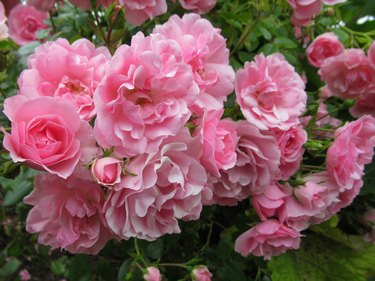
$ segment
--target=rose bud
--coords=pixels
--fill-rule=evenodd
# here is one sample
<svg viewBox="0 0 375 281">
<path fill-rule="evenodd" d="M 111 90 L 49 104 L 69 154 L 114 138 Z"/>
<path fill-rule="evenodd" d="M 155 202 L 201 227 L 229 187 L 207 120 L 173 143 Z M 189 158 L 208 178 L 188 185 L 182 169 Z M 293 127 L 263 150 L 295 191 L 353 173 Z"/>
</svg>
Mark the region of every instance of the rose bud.
<svg viewBox="0 0 375 281">
<path fill-rule="evenodd" d="M 121 181 L 122 165 L 122 161 L 118 159 L 110 157 L 105 157 L 103 158 L 97 159 L 93 162 L 91 170 L 95 180 L 100 184 L 107 186 L 111 186 L 116 184 L 120 182 Z"/>
</svg>

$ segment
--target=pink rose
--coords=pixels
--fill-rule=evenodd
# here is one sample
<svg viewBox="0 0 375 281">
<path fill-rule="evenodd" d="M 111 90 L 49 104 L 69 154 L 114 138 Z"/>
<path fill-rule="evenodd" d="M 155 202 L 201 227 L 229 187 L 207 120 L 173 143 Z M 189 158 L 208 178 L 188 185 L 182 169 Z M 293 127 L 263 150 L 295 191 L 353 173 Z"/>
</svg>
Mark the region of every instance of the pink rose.
<svg viewBox="0 0 375 281">
<path fill-rule="evenodd" d="M 284 205 L 285 199 L 291 196 L 292 192 L 292 187 L 285 185 L 284 186 L 278 183 L 273 183 L 275 184 L 270 184 L 270 186 L 266 188 L 262 194 L 255 195 L 251 198 L 251 202 L 253 207 L 259 216 L 262 221 L 264 221 L 271 217 L 275 216 L 277 214 L 277 210 Z"/>
<path fill-rule="evenodd" d="M 111 186 L 115 184 L 117 184 L 121 182 L 122 167 L 122 161 L 118 159 L 110 157 L 105 157 L 103 158 L 95 159 L 92 165 L 91 170 L 94 178 L 97 183 L 107 186 Z"/>
<path fill-rule="evenodd" d="M 47 12 L 41 12 L 37 10 L 32 6 L 28 6 L 19 4 L 10 11 L 8 22 L 9 29 L 9 33 L 12 40 L 19 45 L 23 45 L 37 40 L 36 33 L 40 30 L 48 28 L 44 21 L 49 16 Z"/>
<path fill-rule="evenodd" d="M 123 178 L 121 183 L 114 186 L 107 199 L 105 206 L 105 214 L 108 225 L 112 231 L 122 238 L 136 237 L 148 240 L 153 240 L 167 233 L 179 233 L 178 218 L 186 221 L 198 219 L 202 208 L 201 194 L 207 179 L 206 171 L 197 160 L 200 154 L 198 142 L 191 137 L 188 128 L 184 128 L 176 136 L 166 138 L 156 153 L 138 155 L 128 162 L 124 170 L 127 172 Z"/>
<path fill-rule="evenodd" d="M 14 162 L 24 162 L 34 168 L 45 170 L 64 178 L 70 176 L 79 162 L 88 163 L 96 154 L 97 150 L 90 125 L 79 118 L 79 116 L 71 105 L 65 102 L 49 97 L 39 97 L 34 99 L 30 99 L 21 95 L 16 95 L 5 100 L 4 107 L 4 113 L 11 122 L 11 134 L 6 133 L 3 142 L 4 147 L 9 151 Z"/>
<path fill-rule="evenodd" d="M 223 104 L 229 94 L 233 91 L 235 74 L 233 69 L 229 63 L 229 51 L 226 47 L 225 38 L 220 34 L 220 30 L 213 27 L 211 23 L 207 20 L 202 18 L 197 14 L 186 14 L 181 18 L 176 15 L 171 16 L 165 24 L 156 26 L 153 32 L 163 34 L 167 39 L 172 39 L 178 42 L 181 48 L 184 62 L 191 67 L 194 75 L 194 79 L 200 89 L 200 93 L 193 106 L 191 106 L 191 110 L 201 116 L 205 110 L 219 110 L 223 108 Z"/>
<path fill-rule="evenodd" d="M 19 273 L 20 280 L 23 281 L 27 281 L 31 279 L 31 276 L 27 269 L 22 269 Z"/>
<path fill-rule="evenodd" d="M 202 265 L 200 265 L 193 270 L 191 274 L 192 276 L 192 280 L 197 281 L 211 281 L 212 274 L 206 266 Z"/>
<path fill-rule="evenodd" d="M 370 115 L 375 118 L 375 83 L 374 86 L 374 90 L 371 94 L 371 91 L 370 91 L 366 93 L 358 99 L 355 102 L 354 106 L 349 109 L 351 115 L 357 118 L 361 117 L 365 115 Z"/>
<path fill-rule="evenodd" d="M 335 34 L 331 32 L 325 33 L 317 37 L 312 43 L 306 50 L 307 57 L 310 64 L 316 67 L 321 67 L 325 59 L 331 57 L 336 56 L 342 53 L 344 49 L 343 45 Z"/>
<path fill-rule="evenodd" d="M 87 10 L 91 9 L 91 0 L 69 0 L 69 2 L 83 10 Z M 97 5 L 101 5 L 105 7 L 107 7 L 115 1 L 116 0 L 97 0 Z"/>
<path fill-rule="evenodd" d="M 97 111 L 97 117 L 94 130 L 98 143 L 104 148 L 114 147 L 115 156 L 128 157 L 143 153 L 152 153 L 157 151 L 162 140 L 171 135 L 176 135 L 188 120 L 191 114 L 188 108 L 195 100 L 199 92 L 198 86 L 194 81 L 190 67 L 183 62 L 180 48 L 176 41 L 165 39 L 160 33 L 145 37 L 140 33 L 133 36 L 131 46 L 123 45 L 117 49 L 110 63 L 110 67 L 106 77 L 99 86 L 94 95 L 94 100 Z"/>
<path fill-rule="evenodd" d="M 31 233 L 39 233 L 38 243 L 50 246 L 55 249 L 60 247 L 72 253 L 97 254 L 105 245 L 107 241 L 113 238 L 106 226 L 102 209 L 105 198 L 103 192 L 100 187 L 89 181 L 85 181 L 73 178 L 69 178 L 65 180 L 54 175 L 46 174 L 40 174 L 35 177 L 35 188 L 33 192 L 24 199 L 25 203 L 33 206 L 27 217 L 26 224 L 26 230 Z"/>
<path fill-rule="evenodd" d="M 374 84 L 375 70 L 370 65 L 366 56 L 362 49 L 347 49 L 341 54 L 326 59 L 318 72 L 321 78 L 327 85 L 330 91 L 331 91 L 336 95 L 345 99 L 354 99 L 360 97 L 360 95 L 367 93 L 371 88 L 375 88 Z"/>
<path fill-rule="evenodd" d="M 348 124 L 336 130 L 335 135 L 335 140 L 329 148 L 327 152 L 326 162 L 327 170 L 332 178 L 335 180 L 342 190 L 348 189 L 352 189 L 357 181 L 361 180 L 363 175 L 364 165 L 371 163 L 374 154 L 375 138 L 375 119 L 367 115 L 365 115 L 359 119 Z"/>
<path fill-rule="evenodd" d="M 143 277 L 145 280 L 146 281 L 161 281 L 161 277 L 159 269 L 151 266 L 149 267 L 147 267 L 147 271 L 144 275 Z"/>
<path fill-rule="evenodd" d="M 179 0 L 179 1 L 181 5 L 184 9 L 193 11 L 194 12 L 202 14 L 207 13 L 216 5 L 216 0 Z"/>
<path fill-rule="evenodd" d="M 138 26 L 147 20 L 166 13 L 167 11 L 167 5 L 166 0 L 119 0 L 119 3 L 124 6 L 126 11 L 125 16 L 127 21 L 132 24 Z"/>
<path fill-rule="evenodd" d="M 323 5 L 320 0 L 288 0 L 289 5 L 290 4 L 293 9 L 292 20 L 293 24 L 299 26 L 303 25 L 304 26 L 309 24 L 311 19 L 312 18 L 321 12 Z"/>
<path fill-rule="evenodd" d="M 335 95 L 329 90 L 330 89 L 326 86 L 325 86 L 319 89 L 319 98 L 323 100 L 326 100 L 330 98 Z"/>
<path fill-rule="evenodd" d="M 237 145 L 237 140 L 236 125 L 232 120 L 228 119 L 220 120 L 224 110 L 219 111 L 206 111 L 203 116 L 194 132 L 194 136 L 198 137 L 202 146 L 202 154 L 200 158 L 201 164 L 205 167 L 207 171 L 218 177 L 219 177 L 219 170 L 226 170 L 235 166 L 237 158 L 235 150 Z"/>
<path fill-rule="evenodd" d="M 5 9 L 1 1 L 0 2 L 0 40 L 7 39 L 9 36 L 8 32 L 8 28 L 6 24 L 7 17 L 6 17 L 5 13 Z"/>
<path fill-rule="evenodd" d="M 250 254 L 257 256 L 263 256 L 265 260 L 269 260 L 273 256 L 279 255 L 291 249 L 298 249 L 300 246 L 300 240 L 301 234 L 295 230 L 288 227 L 273 219 L 270 219 L 259 223 L 254 227 L 242 234 L 236 239 L 235 246 L 235 251 L 244 256 L 248 256 Z"/>
<path fill-rule="evenodd" d="M 27 5 L 33 6 L 37 9 L 41 11 L 47 11 L 53 8 L 56 1 L 54 0 L 28 0 L 26 1 Z"/>
<path fill-rule="evenodd" d="M 262 54 L 255 57 L 253 62 L 245 64 L 245 68 L 237 72 L 236 79 L 236 90 L 237 100 L 246 119 L 251 123 L 255 125 L 262 130 L 267 130 L 271 128 L 278 128 L 282 130 L 286 130 L 298 124 L 298 117 L 305 111 L 307 96 L 304 90 L 305 85 L 302 79 L 295 71 L 292 65 L 287 62 L 281 54 L 274 54 L 266 57 Z"/>
<path fill-rule="evenodd" d="M 280 175 L 281 179 L 286 180 L 291 176 L 295 174 L 299 168 L 301 163 L 304 152 L 305 151 L 303 147 L 307 140 L 307 134 L 301 125 L 300 126 L 292 127 L 286 131 L 282 131 L 277 129 L 273 129 L 272 133 L 275 137 L 279 148 L 281 153 L 280 164 Z"/>
<path fill-rule="evenodd" d="M 18 80 L 21 95 L 33 97 L 44 96 L 52 96 L 67 101 L 73 105 L 83 120 L 90 121 L 95 115 L 95 108 L 93 100 L 93 93 L 98 85 L 101 81 L 107 69 L 107 64 L 111 56 L 107 48 L 101 47 L 96 49 L 92 43 L 86 39 L 80 39 L 71 44 L 65 39 L 60 38 L 53 42 L 48 42 L 36 48 L 35 53 L 29 57 L 28 62 L 29 68 L 23 71 Z M 53 68 L 50 67 L 53 63 Z"/>
<path fill-rule="evenodd" d="M 368 50 L 367 56 L 370 64 L 374 69 L 375 67 L 375 41 L 373 41 Z"/>
</svg>

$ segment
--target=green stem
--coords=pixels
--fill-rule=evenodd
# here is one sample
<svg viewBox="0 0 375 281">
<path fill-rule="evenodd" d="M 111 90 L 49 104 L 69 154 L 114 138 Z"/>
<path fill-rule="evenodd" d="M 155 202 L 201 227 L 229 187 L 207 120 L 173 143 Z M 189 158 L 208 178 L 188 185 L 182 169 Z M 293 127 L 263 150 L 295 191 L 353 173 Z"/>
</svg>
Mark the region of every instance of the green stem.
<svg viewBox="0 0 375 281">
<path fill-rule="evenodd" d="M 184 264 L 178 263 L 180 264 L 174 263 L 159 263 L 158 266 L 171 267 L 176 267 L 183 268 L 187 270 L 190 269 Z"/>
<path fill-rule="evenodd" d="M 53 16 L 51 11 L 49 11 L 49 15 L 50 19 L 53 32 L 54 33 L 56 33 L 56 26 L 54 21 Z"/>
</svg>

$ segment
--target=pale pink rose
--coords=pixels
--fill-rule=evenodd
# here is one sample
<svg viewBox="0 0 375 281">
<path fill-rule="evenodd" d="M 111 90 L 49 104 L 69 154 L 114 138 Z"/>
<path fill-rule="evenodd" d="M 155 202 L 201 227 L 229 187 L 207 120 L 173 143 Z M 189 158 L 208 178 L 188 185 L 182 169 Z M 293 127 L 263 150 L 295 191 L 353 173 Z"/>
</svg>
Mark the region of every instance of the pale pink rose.
<svg viewBox="0 0 375 281">
<path fill-rule="evenodd" d="M 159 269 L 155 267 L 151 266 L 146 268 L 147 272 L 143 275 L 144 280 L 147 281 L 161 281 L 161 275 Z"/>
<path fill-rule="evenodd" d="M 303 147 L 307 140 L 307 134 L 301 125 L 300 126 L 292 127 L 285 131 L 282 131 L 277 129 L 273 129 L 272 133 L 275 137 L 279 148 L 281 153 L 280 164 L 280 178 L 283 180 L 287 180 L 288 178 L 296 173 L 300 166 L 304 152 L 305 151 Z"/>
<path fill-rule="evenodd" d="M 292 20 L 292 24 L 294 25 L 301 26 L 305 26 L 309 24 L 311 19 L 321 12 L 323 5 L 321 1 L 319 0 L 288 0 L 289 5 L 290 4 L 293 9 Z"/>
<path fill-rule="evenodd" d="M 49 17 L 48 12 L 41 12 L 37 10 L 32 6 L 28 6 L 19 4 L 10 11 L 8 22 L 9 31 L 10 37 L 13 41 L 19 45 L 23 45 L 37 40 L 36 33 L 40 30 L 48 28 L 48 26 L 43 21 Z"/>
<path fill-rule="evenodd" d="M 194 269 L 191 274 L 192 280 L 197 281 L 211 281 L 212 274 L 207 267 L 208 266 L 201 265 L 195 268 Z"/>
<path fill-rule="evenodd" d="M 330 98 L 335 95 L 329 90 L 330 89 L 326 86 L 325 86 L 319 89 L 319 98 L 323 100 L 329 99 Z"/>
<path fill-rule="evenodd" d="M 374 69 L 375 67 L 375 41 L 373 41 L 368 50 L 367 56 L 370 64 Z"/>
<path fill-rule="evenodd" d="M 312 43 L 306 50 L 307 57 L 310 64 L 316 67 L 321 67 L 325 59 L 330 58 L 328 57 L 336 56 L 340 54 L 344 51 L 344 47 L 335 34 L 331 32 L 325 33 L 315 38 L 315 39 Z"/>
<path fill-rule="evenodd" d="M 4 107 L 5 114 L 11 122 L 11 134 L 6 133 L 3 142 L 4 147 L 9 151 L 11 157 L 14 162 L 24 162 L 28 165 L 34 168 L 44 170 L 64 178 L 70 176 L 79 162 L 86 163 L 90 162 L 95 156 L 97 150 L 90 125 L 86 122 L 82 121 L 72 106 L 68 103 L 57 100 L 51 97 L 39 97 L 34 99 L 30 99 L 21 95 L 16 95 L 5 100 Z"/>
<path fill-rule="evenodd" d="M 88 10 L 92 8 L 91 5 L 91 0 L 69 0 L 69 2 L 83 10 Z M 116 0 L 97 0 L 97 5 L 101 5 L 105 7 L 107 7 L 115 1 Z"/>
<path fill-rule="evenodd" d="M 269 260 L 273 256 L 277 256 L 291 249 L 297 249 L 300 247 L 301 235 L 299 232 L 284 225 L 274 219 L 270 219 L 259 223 L 255 226 L 239 236 L 236 240 L 235 245 L 235 251 L 244 256 L 248 256 L 250 254 L 257 256 L 263 256 L 265 260 Z"/>
<path fill-rule="evenodd" d="M 9 36 L 8 32 L 8 28 L 6 24 L 7 18 L 5 14 L 5 9 L 1 1 L 0 2 L 0 40 L 3 40 L 8 38 Z"/>
<path fill-rule="evenodd" d="M 195 100 L 199 92 L 199 88 L 194 81 L 190 67 L 183 62 L 180 48 L 176 41 L 165 39 L 160 33 L 145 37 L 140 33 L 133 36 L 131 46 L 123 45 L 117 49 L 110 63 L 110 67 L 106 77 L 98 87 L 94 95 L 94 100 L 97 111 L 97 117 L 94 130 L 98 143 L 104 148 L 114 147 L 114 154 L 121 157 L 128 157 L 143 153 L 152 153 L 156 151 L 164 138 L 178 133 L 188 120 L 191 114 L 188 108 Z"/>
<path fill-rule="evenodd" d="M 216 176 L 219 177 L 219 170 L 226 170 L 232 168 L 236 163 L 237 158 L 235 150 L 237 145 L 237 140 L 236 125 L 232 120 L 228 119 L 220 120 L 223 113 L 223 109 L 218 111 L 206 111 L 203 116 L 198 122 L 198 126 L 194 132 L 194 136 L 199 138 L 202 146 L 202 154 L 200 158 L 201 164 L 205 167 L 207 171 Z"/>
<path fill-rule="evenodd" d="M 69 178 L 65 180 L 57 176 L 48 174 L 40 174 L 35 177 L 35 188 L 33 192 L 24 199 L 25 203 L 33 206 L 27 217 L 26 224 L 26 230 L 31 233 L 39 233 L 38 239 L 38 243 L 52 247 L 52 249 L 61 248 L 73 253 L 97 254 L 105 245 L 107 241 L 113 238 L 106 226 L 104 216 L 102 209 L 105 199 L 104 194 L 100 187 L 89 181 L 85 181 L 73 178 Z"/>
<path fill-rule="evenodd" d="M 33 6 L 37 9 L 41 11 L 47 11 L 53 8 L 56 1 L 54 0 L 27 0 L 26 2 L 28 6 Z"/>
<path fill-rule="evenodd" d="M 262 130 L 267 130 L 271 128 L 278 128 L 282 130 L 286 130 L 298 124 L 298 117 L 305 111 L 307 96 L 306 92 L 304 91 L 305 85 L 300 76 L 295 72 L 294 67 L 287 62 L 281 54 L 275 54 L 265 57 L 261 54 L 255 57 L 253 62 L 247 62 L 244 69 L 238 71 L 236 77 L 236 90 L 237 100 L 246 119 L 251 123 L 255 125 Z"/>
<path fill-rule="evenodd" d="M 27 269 L 22 269 L 19 273 L 20 280 L 23 281 L 27 281 L 31 279 L 31 276 Z"/>
<path fill-rule="evenodd" d="M 233 68 L 229 65 L 229 51 L 226 47 L 225 38 L 220 34 L 220 30 L 213 27 L 211 23 L 207 20 L 202 18 L 197 14 L 186 14 L 181 18 L 176 15 L 171 16 L 165 24 L 156 26 L 153 32 L 162 34 L 169 39 L 175 40 L 180 44 L 185 64 L 186 63 L 192 67 L 194 78 L 200 89 L 200 93 L 191 110 L 201 116 L 204 110 L 218 110 L 223 108 L 223 104 L 227 97 L 234 89 L 234 80 L 235 76 Z"/>
<path fill-rule="evenodd" d="M 207 13 L 216 5 L 216 0 L 179 0 L 179 1 L 181 5 L 184 9 L 193 11 L 194 12 L 202 14 Z"/>
<path fill-rule="evenodd" d="M 282 185 L 278 183 L 274 183 L 265 189 L 263 193 L 258 195 L 254 195 L 251 199 L 251 202 L 253 207 L 259 216 L 262 221 L 264 221 L 271 217 L 275 216 L 277 214 L 277 210 L 284 205 L 285 199 L 291 196 L 292 192 L 292 188 L 288 185 Z"/>
<path fill-rule="evenodd" d="M 366 56 L 362 49 L 346 49 L 344 52 L 336 56 L 332 57 L 326 59 L 318 72 L 321 78 L 327 85 L 330 91 L 341 98 L 350 99 L 355 99 L 360 97 L 360 95 L 364 94 L 374 87 L 375 71 L 370 65 Z"/>
<path fill-rule="evenodd" d="M 111 56 L 107 48 L 103 47 L 95 48 L 94 44 L 86 39 L 80 39 L 71 44 L 65 39 L 60 38 L 53 42 L 48 42 L 36 48 L 35 53 L 29 57 L 28 62 L 29 68 L 23 71 L 18 80 L 21 95 L 33 97 L 42 96 L 53 96 L 71 103 L 83 120 L 90 121 L 95 115 L 95 108 L 93 100 L 93 93 L 105 75 Z"/>
<path fill-rule="evenodd" d="M 336 130 L 335 135 L 335 140 L 329 148 L 327 152 L 326 161 L 327 170 L 332 178 L 334 179 L 341 188 L 342 192 L 346 189 L 350 190 L 354 187 L 356 182 L 361 180 L 363 175 L 364 165 L 371 163 L 374 154 L 375 138 L 375 119 L 368 115 L 366 115 L 355 121 L 351 122 Z"/>
<path fill-rule="evenodd" d="M 103 158 L 95 159 L 93 163 L 91 168 L 92 174 L 96 182 L 103 185 L 107 186 L 111 186 L 115 184 L 117 184 L 121 182 L 122 167 L 122 160 L 117 159 L 112 157 L 105 157 Z"/>
<path fill-rule="evenodd" d="M 119 3 L 124 6 L 126 11 L 125 16 L 126 20 L 130 23 L 138 26 L 145 22 L 146 20 L 156 18 L 154 17 L 167 13 L 167 5 L 166 0 L 119 0 Z"/>
<path fill-rule="evenodd" d="M 137 237 L 142 239 L 153 240 L 165 234 L 180 233 L 178 219 L 187 220 L 195 220 L 199 218 L 202 207 L 201 193 L 207 180 L 206 171 L 197 160 L 200 154 L 198 142 L 191 137 L 188 128 L 183 128 L 177 136 L 166 138 L 156 153 L 138 155 L 128 162 L 124 169 L 126 173 L 121 183 L 114 186 L 107 199 L 105 206 L 105 216 L 111 230 L 121 238 Z"/>
</svg>

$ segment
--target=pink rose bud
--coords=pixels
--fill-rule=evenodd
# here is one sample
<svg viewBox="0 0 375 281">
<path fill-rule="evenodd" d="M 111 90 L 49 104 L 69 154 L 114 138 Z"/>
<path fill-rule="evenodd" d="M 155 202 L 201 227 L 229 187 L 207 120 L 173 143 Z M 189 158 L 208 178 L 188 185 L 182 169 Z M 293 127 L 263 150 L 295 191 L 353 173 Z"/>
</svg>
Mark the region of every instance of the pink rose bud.
<svg viewBox="0 0 375 281">
<path fill-rule="evenodd" d="M 161 277 L 159 269 L 151 266 L 147 268 L 147 273 L 143 274 L 145 275 L 143 276 L 146 281 L 160 281 L 161 279 Z"/>
<path fill-rule="evenodd" d="M 334 33 L 324 33 L 316 38 L 312 43 L 306 50 L 308 60 L 310 64 L 316 67 L 321 67 L 325 59 L 330 57 L 339 55 L 343 52 L 344 48 L 343 44 L 342 44 Z"/>
<path fill-rule="evenodd" d="M 212 274 L 206 266 L 201 265 L 197 267 L 192 271 L 192 279 L 196 281 L 211 281 Z"/>
<path fill-rule="evenodd" d="M 93 163 L 91 170 L 93 175 L 95 179 L 98 183 L 106 186 L 110 186 L 118 183 L 121 181 L 122 165 L 122 161 L 118 159 L 110 157 L 103 157 L 105 158 L 96 159 Z"/>
<path fill-rule="evenodd" d="M 31 276 L 27 269 L 24 269 L 19 272 L 19 276 L 21 281 L 27 281 L 31 279 Z"/>
</svg>

